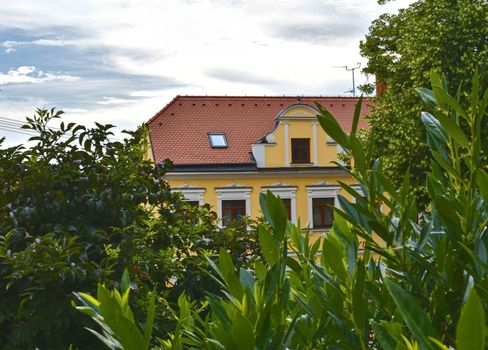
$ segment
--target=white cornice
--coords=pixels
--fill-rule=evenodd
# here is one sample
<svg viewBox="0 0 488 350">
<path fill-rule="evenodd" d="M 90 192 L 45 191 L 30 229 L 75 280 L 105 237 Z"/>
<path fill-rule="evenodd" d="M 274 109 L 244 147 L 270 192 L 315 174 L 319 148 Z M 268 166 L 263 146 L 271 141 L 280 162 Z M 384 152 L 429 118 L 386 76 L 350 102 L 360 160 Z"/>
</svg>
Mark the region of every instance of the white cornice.
<svg viewBox="0 0 488 350">
<path fill-rule="evenodd" d="M 348 173 L 339 168 L 332 170 L 332 169 L 320 171 L 316 170 L 309 170 L 305 168 L 298 171 L 253 171 L 231 172 L 170 172 L 164 175 L 166 179 L 191 179 L 214 178 L 267 178 L 279 176 L 281 177 L 292 178 L 296 177 L 300 178 L 307 177 L 319 177 L 348 176 Z"/>
</svg>

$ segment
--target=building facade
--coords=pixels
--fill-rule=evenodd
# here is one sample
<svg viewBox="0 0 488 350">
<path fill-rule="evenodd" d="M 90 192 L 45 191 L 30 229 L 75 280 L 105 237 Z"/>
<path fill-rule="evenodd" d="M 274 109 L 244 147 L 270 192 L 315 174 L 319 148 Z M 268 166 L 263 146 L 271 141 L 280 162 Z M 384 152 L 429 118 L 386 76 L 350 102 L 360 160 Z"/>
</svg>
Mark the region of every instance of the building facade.
<svg viewBox="0 0 488 350">
<path fill-rule="evenodd" d="M 345 97 L 240 97 L 215 96 L 178 96 L 148 121 L 153 161 L 158 162 L 168 158 L 174 163 L 173 169 L 166 177 L 173 191 L 180 191 L 186 199 L 194 205 L 209 203 L 220 218 L 219 224 L 224 227 L 231 221 L 245 215 L 256 217 L 260 216 L 259 193 L 269 190 L 283 199 L 290 220 L 296 222 L 299 218 L 302 228 L 310 227 L 313 231 L 325 231 L 332 226 L 333 214 L 330 206 L 339 206 L 337 195 L 340 193 L 347 197 L 346 193 L 340 189 L 339 181 L 355 186 L 354 180 L 334 164 L 342 150 L 321 128 L 316 117 L 318 113 L 314 103 L 319 103 L 329 111 L 346 131 L 350 130 L 357 98 Z M 361 114 L 368 115 L 368 106 L 365 100 Z M 366 122 L 361 118 L 359 128 L 367 128 Z"/>
</svg>

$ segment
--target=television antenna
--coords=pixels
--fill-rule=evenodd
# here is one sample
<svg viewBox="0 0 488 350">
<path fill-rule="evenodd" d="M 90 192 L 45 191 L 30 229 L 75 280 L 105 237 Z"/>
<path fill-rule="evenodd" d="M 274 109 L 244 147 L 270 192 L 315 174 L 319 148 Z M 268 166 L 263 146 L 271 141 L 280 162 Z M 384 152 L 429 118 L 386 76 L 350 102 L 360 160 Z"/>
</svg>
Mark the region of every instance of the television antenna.
<svg viewBox="0 0 488 350">
<path fill-rule="evenodd" d="M 346 70 L 347 71 L 351 71 L 352 73 L 352 89 L 344 92 L 348 93 L 352 93 L 354 98 L 356 96 L 355 77 L 355 70 L 359 69 L 361 67 L 361 63 L 359 61 L 355 67 L 350 67 L 346 65 L 342 66 L 333 66 L 333 68 L 342 68 Z"/>
</svg>

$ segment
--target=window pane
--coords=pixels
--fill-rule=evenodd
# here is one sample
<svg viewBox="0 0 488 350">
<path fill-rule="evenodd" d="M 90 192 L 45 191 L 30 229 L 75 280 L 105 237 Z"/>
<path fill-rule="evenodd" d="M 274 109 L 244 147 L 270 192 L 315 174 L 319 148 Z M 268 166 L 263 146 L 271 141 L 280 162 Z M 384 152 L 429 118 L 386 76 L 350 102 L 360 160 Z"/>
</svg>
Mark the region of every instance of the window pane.
<svg viewBox="0 0 488 350">
<path fill-rule="evenodd" d="M 292 140 L 291 138 L 292 150 L 292 162 L 295 163 L 309 163 L 310 161 L 310 140 L 308 139 L 299 139 L 293 138 Z"/>
<path fill-rule="evenodd" d="M 333 223 L 333 210 L 330 206 L 334 207 L 334 198 L 312 198 L 313 208 L 313 228 L 330 228 Z"/>
<path fill-rule="evenodd" d="M 224 134 L 209 134 L 209 138 L 211 146 L 212 147 L 217 147 L 215 148 L 222 147 L 227 147 L 227 142 L 226 138 Z"/>
<path fill-rule="evenodd" d="M 222 222 L 223 226 L 230 225 L 231 221 L 239 219 L 241 217 L 245 216 L 246 210 L 246 200 L 222 200 Z"/>
<path fill-rule="evenodd" d="M 291 219 L 291 199 L 287 198 L 289 199 L 282 199 L 284 205 L 287 212 L 287 216 L 290 221 Z"/>
</svg>

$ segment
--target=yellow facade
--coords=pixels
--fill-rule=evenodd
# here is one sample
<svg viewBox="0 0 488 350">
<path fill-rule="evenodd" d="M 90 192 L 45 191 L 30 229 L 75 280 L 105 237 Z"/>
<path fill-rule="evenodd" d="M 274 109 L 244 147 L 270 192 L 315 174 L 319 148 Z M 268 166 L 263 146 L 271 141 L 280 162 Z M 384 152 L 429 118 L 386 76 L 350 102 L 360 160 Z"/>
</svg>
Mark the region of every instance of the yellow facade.
<svg viewBox="0 0 488 350">
<path fill-rule="evenodd" d="M 184 193 L 185 190 L 198 189 L 204 189 L 203 196 L 204 202 L 210 204 L 214 210 L 218 212 L 218 198 L 217 189 L 247 188 L 251 188 L 250 195 L 250 216 L 255 218 L 261 215 L 259 204 L 259 194 L 269 189 L 272 191 L 281 187 L 292 187 L 296 188 L 296 218 L 300 218 L 300 221 L 303 227 L 307 226 L 309 222 L 308 188 L 311 186 L 338 186 L 338 180 L 354 186 L 354 184 L 351 178 L 343 174 L 329 175 L 325 173 L 322 175 L 309 175 L 292 173 L 272 175 L 259 173 L 249 174 L 209 174 L 200 174 L 198 173 L 184 176 L 181 174 L 168 174 L 167 178 L 171 187 Z M 345 197 L 350 198 L 349 194 L 342 189 L 338 192 Z"/>
<path fill-rule="evenodd" d="M 265 141 L 252 145 L 252 153 L 256 161 L 257 166 L 256 170 L 230 171 L 203 171 L 181 172 L 175 171 L 167 174 L 167 180 L 172 188 L 177 191 L 181 191 L 188 200 L 196 200 L 210 204 L 217 213 L 221 214 L 221 201 L 228 199 L 246 198 L 247 214 L 255 218 L 260 216 L 259 195 L 268 189 L 284 198 L 292 198 L 292 221 L 299 219 L 302 227 L 312 226 L 312 199 L 318 197 L 335 198 L 335 205 L 338 206 L 337 193 L 349 197 L 339 186 L 339 181 L 355 186 L 353 179 L 332 162 L 337 161 L 340 150 L 334 142 L 321 128 L 316 117 L 318 111 L 307 105 L 296 104 L 283 110 L 276 118 L 276 127 L 265 136 Z M 309 139 L 310 145 L 310 162 L 306 164 L 294 164 L 292 157 L 291 140 L 295 138 Z"/>
</svg>

